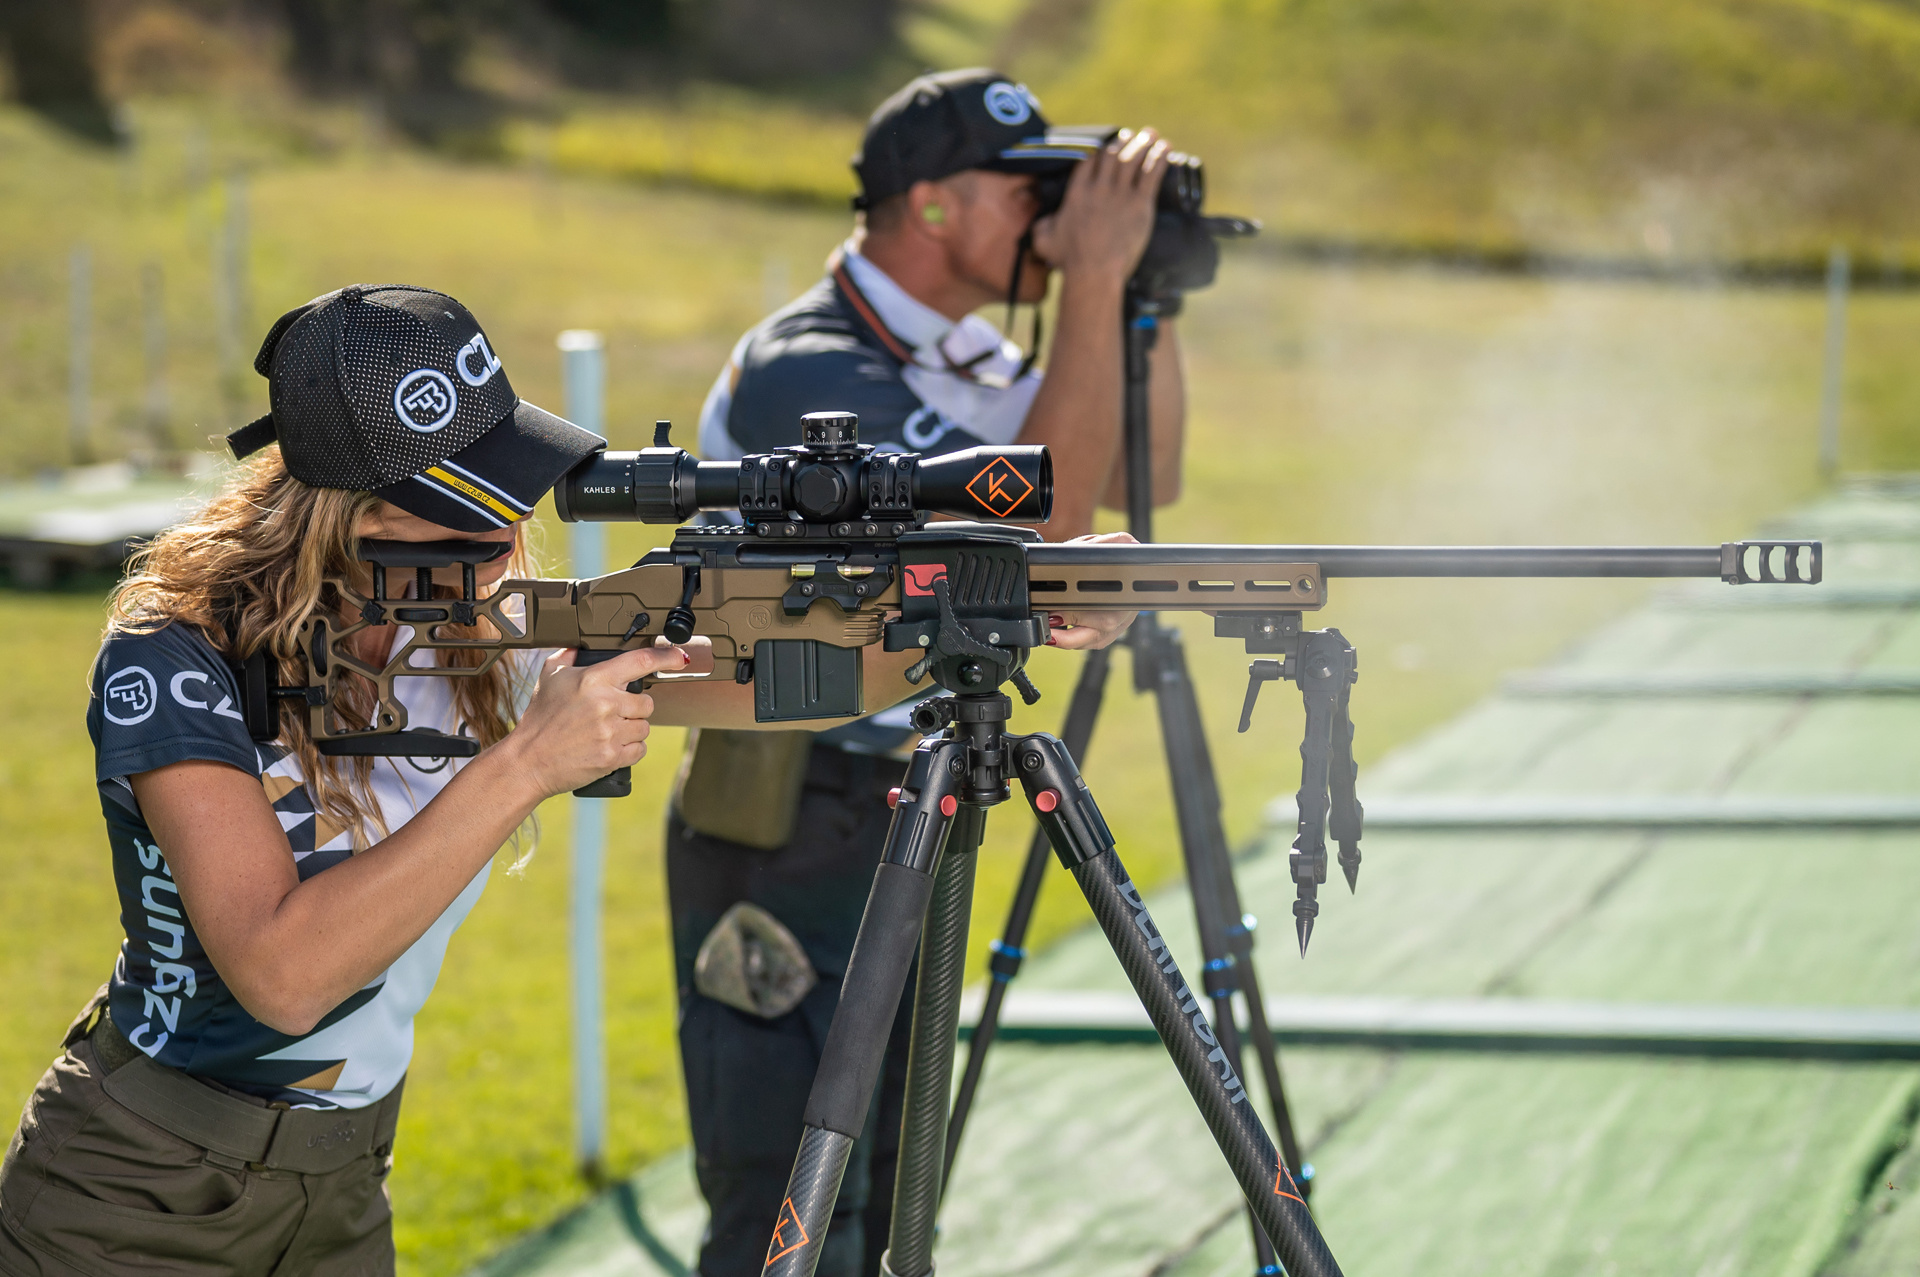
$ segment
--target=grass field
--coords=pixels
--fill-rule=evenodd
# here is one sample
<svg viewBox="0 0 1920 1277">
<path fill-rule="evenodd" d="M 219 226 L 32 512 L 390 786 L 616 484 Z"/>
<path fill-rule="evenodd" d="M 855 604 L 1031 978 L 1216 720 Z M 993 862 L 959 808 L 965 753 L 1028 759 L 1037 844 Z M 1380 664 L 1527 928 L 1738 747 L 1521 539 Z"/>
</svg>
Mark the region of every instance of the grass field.
<svg viewBox="0 0 1920 1277">
<path fill-rule="evenodd" d="M 1167 539 L 1307 541 L 1719 541 L 1812 490 L 1822 302 L 1807 292 L 1574 283 L 1283 265 L 1239 257 L 1183 322 L 1194 402 L 1187 498 L 1162 521 Z M 773 294 L 803 286 L 844 226 L 840 215 L 509 168 L 456 165 L 366 146 L 300 154 L 265 129 L 208 116 L 212 171 L 250 159 L 254 332 L 285 307 L 348 280 L 408 280 L 446 289 L 474 306 L 524 396 L 558 408 L 557 330 L 593 326 L 608 333 L 612 435 L 631 447 L 656 416 L 689 424 L 729 345 Z M 582 1196 L 569 1164 L 564 945 L 567 808 L 543 811 L 543 847 L 524 879 L 500 878 L 460 935 L 420 1034 L 393 1186 L 405 1272 L 447 1274 Z M 95 246 L 99 429 L 104 451 L 126 448 L 139 395 L 137 265 L 150 257 L 168 271 L 176 439 L 198 438 L 257 411 L 264 385 L 247 373 L 244 397 L 226 405 L 217 389 L 206 297 L 215 194 L 190 181 L 195 119 L 184 107 L 157 105 L 136 114 L 146 140 L 131 161 L 82 157 L 17 115 L 0 113 L 0 382 L 13 410 L 0 429 L 0 468 L 19 474 L 64 459 L 64 261 L 76 238 Z M 0 1104 L 23 1100 L 67 1018 L 109 969 L 116 932 L 104 845 L 87 777 L 83 678 L 101 622 L 98 588 L 43 595 L 0 592 L 0 664 L 15 672 L 0 763 Z M 1630 584 L 1343 583 L 1326 615 L 1363 654 L 1356 705 L 1362 766 L 1472 700 L 1510 667 L 1540 659 L 1638 593 Z M 615 821 L 607 890 L 614 1167 L 631 1168 L 683 1142 L 659 862 L 659 808 L 677 744 L 667 732 Z M 1846 463 L 1853 468 L 1920 468 L 1920 376 L 1909 353 L 1920 334 L 1920 297 L 1885 293 L 1859 299 L 1852 316 Z M 1246 658 L 1192 630 L 1190 642 L 1238 842 L 1252 832 L 1263 802 L 1295 784 L 1298 711 L 1269 690 L 1253 734 L 1233 737 Z M 1120 687 L 1087 766 L 1137 877 L 1156 882 L 1175 872 L 1171 817 L 1147 706 Z M 1009 814 L 991 834 L 976 911 L 975 949 L 995 935 L 1028 828 Z M 1057 723 L 1074 660 L 1042 652 L 1037 677 L 1049 696 L 1020 726 Z M 1083 908 L 1056 882 L 1042 902 L 1039 940 L 1078 925 Z M 644 550 L 658 533 L 617 528 L 614 557 Z M 1282 920 L 1281 901 L 1248 902 Z"/>
<path fill-rule="evenodd" d="M 917 23 L 908 51 L 933 66 L 992 60 L 1032 84 L 1055 122 L 1152 123 L 1207 161 L 1217 206 L 1258 216 L 1281 235 L 1496 252 L 1540 250 L 1674 260 L 1818 261 L 1837 239 L 1869 267 L 1920 264 L 1910 209 L 1920 195 L 1920 13 L 1884 0 L 1613 0 L 1576 6 L 1543 0 L 1038 0 L 1021 8 L 998 2 L 959 35 Z M 837 206 L 853 191 L 845 159 L 857 147 L 869 99 L 844 94 L 808 105 L 698 85 L 648 101 L 561 97 L 505 134 L 508 152 L 573 171 L 692 184 Z"/>
</svg>

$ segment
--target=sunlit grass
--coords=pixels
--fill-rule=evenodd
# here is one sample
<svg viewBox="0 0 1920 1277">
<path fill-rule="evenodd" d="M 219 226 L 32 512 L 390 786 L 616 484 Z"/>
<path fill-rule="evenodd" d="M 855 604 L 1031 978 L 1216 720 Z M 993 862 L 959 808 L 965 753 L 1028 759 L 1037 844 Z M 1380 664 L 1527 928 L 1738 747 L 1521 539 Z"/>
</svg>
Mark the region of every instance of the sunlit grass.
<svg viewBox="0 0 1920 1277">
<path fill-rule="evenodd" d="M 1812 490 L 1823 310 L 1815 293 L 1502 280 L 1428 273 L 1287 268 L 1237 255 L 1182 321 L 1194 401 L 1186 499 L 1161 520 L 1166 539 L 1308 542 L 1719 541 Z M 351 148 L 338 158 L 276 159 L 253 176 L 253 335 L 282 308 L 347 281 L 403 280 L 445 288 L 475 308 L 521 394 L 558 409 L 557 331 L 592 326 L 608 334 L 611 434 L 632 447 L 662 415 L 679 422 L 683 441 L 730 344 L 769 302 L 805 285 L 846 224 L 843 215 Z M 543 811 L 543 846 L 524 878 L 499 877 L 459 937 L 420 1029 L 393 1187 L 405 1271 L 446 1274 L 582 1197 L 571 1168 L 565 961 L 567 805 Z M 0 456 L 15 472 L 64 458 L 64 252 L 81 235 L 96 245 L 100 422 L 122 421 L 138 402 L 137 262 L 153 254 L 175 279 L 173 383 L 182 437 L 219 428 L 206 284 L 211 197 L 183 187 L 188 117 L 158 112 L 130 179 L 116 161 L 82 156 L 0 112 L 0 329 L 10 353 L 0 373 L 12 410 L 0 433 Z M 0 1104 L 23 1101 L 72 1012 L 109 971 L 116 932 L 106 850 L 91 784 L 82 684 L 102 615 L 98 593 L 0 594 L 0 659 L 14 674 L 0 764 L 0 943 Z M 1540 659 L 1637 595 L 1631 584 L 1341 583 L 1323 620 L 1342 628 L 1362 653 L 1356 709 L 1362 765 L 1468 703 L 1513 665 Z M 608 874 L 609 1037 L 615 1170 L 640 1165 L 684 1141 L 660 866 L 660 809 L 678 746 L 666 731 L 614 819 Z M 1920 329 L 1920 299 L 1890 293 L 1855 304 L 1847 397 L 1849 466 L 1920 467 L 1919 380 L 1908 354 Z M 1254 833 L 1262 803 L 1296 784 L 1298 709 L 1270 688 L 1249 736 L 1233 736 L 1247 658 L 1194 624 L 1187 631 L 1237 843 Z M 1179 872 L 1150 706 L 1128 690 L 1124 657 L 1087 768 L 1134 872 L 1145 883 Z M 973 928 L 976 952 L 997 932 L 1030 825 L 1011 811 L 994 820 Z M 1035 668 L 1048 699 L 1018 717 L 1021 728 L 1057 725 L 1076 660 L 1043 651 Z M 1056 876 L 1035 925 L 1040 941 L 1081 923 L 1085 908 Z M 616 526 L 613 561 L 658 544 L 665 530 Z M 240 415 L 258 411 L 264 383 L 247 373 Z M 241 154 L 246 135 L 215 134 L 215 156 Z M 564 556 L 564 528 L 543 529 L 552 560 Z M 1250 900 L 1249 907 L 1283 919 L 1280 901 Z"/>
</svg>

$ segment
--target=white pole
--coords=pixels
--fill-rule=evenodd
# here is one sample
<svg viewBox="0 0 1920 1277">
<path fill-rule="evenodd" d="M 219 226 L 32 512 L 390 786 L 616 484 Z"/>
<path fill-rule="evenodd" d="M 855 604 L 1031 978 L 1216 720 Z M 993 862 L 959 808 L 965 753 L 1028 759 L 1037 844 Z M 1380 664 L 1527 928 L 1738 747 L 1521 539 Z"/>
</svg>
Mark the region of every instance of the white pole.
<svg viewBox="0 0 1920 1277">
<path fill-rule="evenodd" d="M 1834 244 L 1829 253 L 1826 283 L 1827 317 L 1821 410 L 1819 460 L 1821 475 L 1830 479 L 1838 474 L 1840 458 L 1840 432 L 1850 270 L 1849 255 L 1843 247 Z"/>
<path fill-rule="evenodd" d="M 239 402 L 243 397 L 251 355 L 245 346 L 249 324 L 248 305 L 248 231 L 246 178 L 244 172 L 235 171 L 223 185 L 222 219 L 214 241 L 215 316 L 221 399 L 229 420 L 235 419 Z"/>
<path fill-rule="evenodd" d="M 92 264 L 90 248 L 82 243 L 71 250 L 69 262 L 70 287 L 69 374 L 70 450 L 75 463 L 91 461 L 91 298 Z"/>
<path fill-rule="evenodd" d="M 606 830 L 606 799 L 572 799 L 574 837 L 571 884 L 570 941 L 577 1166 L 589 1182 L 599 1183 L 605 1176 L 608 1115 L 604 1023 L 602 907 Z M 562 354 L 563 410 L 568 419 L 584 428 L 604 435 L 605 346 L 599 332 L 570 329 L 560 334 L 557 343 Z M 572 570 L 577 579 L 601 575 L 605 570 L 605 536 L 603 523 L 581 522 L 571 525 Z"/>
<path fill-rule="evenodd" d="M 159 263 L 151 260 L 143 264 L 141 275 L 142 292 L 144 369 L 145 373 L 144 416 L 150 445 L 160 452 L 171 451 L 170 409 L 166 369 L 167 340 L 163 272 Z"/>
</svg>

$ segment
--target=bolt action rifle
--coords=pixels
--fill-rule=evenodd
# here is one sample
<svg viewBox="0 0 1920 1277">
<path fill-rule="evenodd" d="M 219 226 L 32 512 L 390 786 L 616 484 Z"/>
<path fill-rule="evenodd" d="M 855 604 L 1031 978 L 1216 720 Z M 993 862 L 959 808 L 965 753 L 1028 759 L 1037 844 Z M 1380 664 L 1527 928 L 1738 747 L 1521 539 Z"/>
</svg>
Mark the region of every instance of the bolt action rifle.
<svg viewBox="0 0 1920 1277">
<path fill-rule="evenodd" d="M 1039 697 L 1022 670 L 1029 651 L 1047 641 L 1046 611 L 1200 611 L 1213 615 L 1216 636 L 1241 640 L 1253 660 L 1239 730 L 1246 731 L 1264 682 L 1295 682 L 1307 710 L 1297 836 L 1291 855 L 1297 934 L 1305 951 L 1332 840 L 1350 889 L 1356 887 L 1363 811 L 1356 797 L 1349 696 L 1358 676 L 1356 650 L 1337 630 L 1305 630 L 1304 615 L 1326 606 L 1328 579 L 1343 577 L 1717 577 L 1730 584 L 1820 582 L 1823 547 L 1814 541 L 1745 541 L 1705 547 L 1438 547 L 1047 544 L 1018 524 L 1045 522 L 1051 507 L 1051 465 L 1045 447 L 982 447 L 932 458 L 859 446 L 853 414 L 815 413 L 803 419 L 803 445 L 732 462 L 703 462 L 671 444 L 663 421 L 650 449 L 595 454 L 554 490 L 562 519 L 683 524 L 703 510 L 739 510 L 740 524 L 687 526 L 629 568 L 590 580 L 506 579 L 484 600 L 474 590 L 474 567 L 508 553 L 504 543 L 363 541 L 359 554 L 371 567 L 371 594 L 336 579 L 351 619 L 315 614 L 301 637 L 310 673 L 306 687 L 276 687 L 263 657 L 247 663 L 243 682 L 250 723 L 277 725 L 278 698 L 305 699 L 311 735 L 322 754 L 463 757 L 478 751 L 473 740 L 410 727 L 393 685 L 402 676 L 474 677 L 513 649 L 578 649 L 589 664 L 629 649 L 705 636 L 713 644 L 714 674 L 754 686 L 755 719 L 769 724 L 863 715 L 863 649 L 926 652 L 906 675 L 917 686 L 928 674 L 956 693 L 1011 682 L 1029 705 Z M 377 691 L 372 723 L 342 723 L 333 694 L 346 675 L 365 678 Z M 351 641 L 365 628 L 410 625 L 413 634 L 378 667 L 354 655 Z M 432 599 L 433 569 L 462 567 L 461 598 Z M 631 783 L 626 768 L 578 792 L 583 796 L 625 797 Z M 474 665 L 421 664 L 442 650 L 479 650 Z M 412 599 L 388 594 L 391 569 L 417 573 Z M 494 637 L 443 637 L 438 626 L 491 627 Z M 932 514 L 970 517 L 974 522 L 929 522 Z M 945 679 L 938 668 L 943 654 L 955 657 Z"/>
<path fill-rule="evenodd" d="M 987 811 L 1020 784 L 1057 856 L 1075 877 L 1283 1266 L 1294 1277 L 1337 1277 L 1339 1269 L 1224 1050 L 1126 873 L 1077 764 L 1056 736 L 1007 732 L 1009 683 L 1029 705 L 1039 698 L 1023 666 L 1048 636 L 1048 611 L 1202 611 L 1254 656 L 1241 723 L 1244 731 L 1264 682 L 1293 681 L 1306 703 L 1298 829 L 1290 857 L 1297 936 L 1304 956 L 1333 840 L 1349 887 L 1356 885 L 1363 811 L 1356 795 L 1349 700 L 1358 658 L 1339 630 L 1305 630 L 1304 614 L 1324 607 L 1332 577 L 1718 577 L 1732 584 L 1820 581 L 1819 543 L 1765 540 L 1696 548 L 1414 547 L 1043 544 L 1023 523 L 1046 521 L 1051 506 L 1051 467 L 1044 447 L 980 448 L 933 458 L 860 446 L 852 414 L 814 413 L 802 419 L 802 445 L 728 462 L 701 462 L 671 444 L 663 422 L 650 449 L 589 457 L 555 488 L 561 518 L 683 524 L 703 510 L 738 510 L 739 523 L 685 526 L 630 568 L 588 580 L 508 579 L 480 598 L 474 569 L 508 552 L 505 543 L 362 541 L 372 590 L 334 579 L 345 613 L 316 612 L 300 635 L 307 682 L 280 688 L 264 652 L 242 664 L 244 714 L 256 737 L 275 737 L 281 698 L 304 701 L 312 740 L 323 754 L 461 757 L 478 752 L 472 739 L 409 727 L 394 681 L 407 676 L 473 677 L 514 649 L 576 648 L 586 664 L 657 641 L 711 640 L 715 677 L 752 685 L 756 720 L 772 724 L 862 715 L 864 649 L 920 653 L 905 679 L 946 690 L 914 705 L 913 722 L 924 735 L 891 802 L 896 810 L 804 1117 L 802 1141 L 764 1270 L 771 1277 L 811 1277 L 851 1147 L 863 1128 L 889 1031 L 917 950 L 920 964 L 890 1251 L 882 1267 L 903 1277 L 930 1275 L 973 862 Z M 343 721 L 338 693 L 349 675 L 369 681 L 376 695 L 370 722 Z M 353 642 L 365 629 L 411 626 L 382 665 L 362 660 Z M 620 797 L 631 790 L 626 768 L 575 792 Z M 461 567 L 460 597 L 434 598 L 433 571 Z M 415 571 L 414 597 L 390 592 L 390 571 Z M 467 652 L 471 664 L 439 664 L 441 651 Z"/>
</svg>

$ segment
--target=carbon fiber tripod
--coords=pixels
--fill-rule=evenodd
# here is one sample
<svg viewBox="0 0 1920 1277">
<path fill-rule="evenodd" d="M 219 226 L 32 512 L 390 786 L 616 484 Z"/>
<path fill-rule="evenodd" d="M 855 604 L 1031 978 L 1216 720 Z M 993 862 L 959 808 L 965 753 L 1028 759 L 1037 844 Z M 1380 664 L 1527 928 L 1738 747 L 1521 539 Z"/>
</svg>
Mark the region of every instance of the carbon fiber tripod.
<svg viewBox="0 0 1920 1277">
<path fill-rule="evenodd" d="M 941 621 L 919 640 L 931 647 L 919 671 L 960 692 L 916 706 L 915 724 L 925 735 L 893 800 L 896 812 L 806 1109 L 801 1145 L 767 1256 L 766 1277 L 811 1277 L 851 1147 L 866 1120 L 889 1028 L 918 944 L 918 978 L 888 1252 L 881 1265 L 888 1277 L 930 1277 L 939 1202 L 1034 903 L 1049 850 L 1072 872 L 1242 1189 L 1261 1273 L 1329 1277 L 1340 1272 L 1307 1208 L 1292 1125 L 1251 959 L 1251 921 L 1241 910 L 1219 814 L 1219 794 L 1179 635 L 1146 613 L 1132 627 L 1136 685 L 1156 694 L 1207 976 L 1199 995 L 1189 988 L 1116 854 L 1113 840 L 1074 762 L 1089 740 L 1111 665 L 1106 651 L 1091 653 L 1069 707 L 1066 738 L 1005 733 L 1012 702 L 997 688 L 1011 681 L 1030 703 L 1038 697 L 1003 642 L 1021 642 L 1002 624 L 986 645 L 970 640 L 942 578 L 935 583 Z M 1006 800 L 1018 778 L 1039 823 L 1007 929 L 995 949 L 994 980 L 950 1123 L 948 1104 L 977 852 L 988 808 Z M 1137 539 L 1151 540 L 1147 359 L 1155 337 L 1154 310 L 1132 295 L 1125 313 L 1125 411 L 1130 517 Z M 1233 1010 L 1237 992 L 1243 992 L 1282 1147 L 1275 1149 L 1242 1082 L 1242 1045 Z M 1296 615 L 1288 634 L 1243 634 L 1250 652 L 1292 651 L 1301 638 Z M 1296 850 L 1297 871 L 1315 881 L 1315 859 Z M 1311 788 L 1315 761 L 1305 748 L 1303 790 Z M 1263 661 L 1291 679 L 1299 670 Z M 1316 877 L 1326 876 L 1323 846 Z"/>
<path fill-rule="evenodd" d="M 917 747 L 902 786 L 891 797 L 895 814 L 806 1109 L 802 1139 L 763 1272 L 768 1277 L 812 1277 L 851 1149 L 866 1120 L 892 1020 L 917 948 L 919 971 L 890 1240 L 882 1271 L 900 1277 L 926 1277 L 934 1271 L 932 1254 L 948 1124 L 948 1095 L 977 851 L 988 807 L 1006 801 L 1017 778 L 1053 851 L 1075 878 L 1267 1236 L 1292 1277 L 1337 1277 L 1339 1270 L 1315 1224 L 1296 1180 L 1267 1135 L 1232 1060 L 1180 972 L 1115 851 L 1111 835 L 1065 744 L 1049 734 L 1006 734 L 1011 702 L 977 661 L 974 681 L 992 686 L 921 703 L 915 725 L 942 733 Z M 944 578 L 938 585 L 943 618 L 951 618 Z M 1022 686 L 1015 667 L 1005 677 Z"/>
<path fill-rule="evenodd" d="M 1217 781 L 1180 634 L 1144 612 L 1129 631 L 1135 689 L 1155 696 L 1189 889 L 1193 899 L 1212 1025 L 1236 1070 L 1243 1068 L 1244 1046 L 1235 1015 L 1234 994 L 1243 994 L 1248 1032 L 1271 1109 L 1271 1121 L 1283 1156 L 1307 1197 L 1313 1169 L 1302 1161 L 1252 954 L 1254 921 L 1242 908 L 1221 817 Z M 1024 959 L 1026 935 L 1045 872 L 1050 847 L 1044 830 L 1033 839 L 1001 937 L 993 943 L 986 1000 L 971 1037 L 947 1132 L 942 1184 L 950 1180 L 958 1146 L 996 1033 L 1005 996 Z M 1130 530 L 1138 541 L 1152 541 L 1152 479 L 1149 410 L 1149 355 L 1157 334 L 1157 317 L 1151 304 L 1130 292 L 1124 315 L 1125 394 L 1124 439 Z M 1110 674 L 1110 654 L 1104 650 L 1088 653 L 1061 734 L 1073 758 L 1084 759 Z M 1270 1239 L 1249 1212 L 1258 1275 L 1278 1273 Z M 1347 777 L 1347 795 L 1352 794 L 1351 723 L 1345 728 L 1346 767 L 1329 757 L 1324 765 Z M 1259 664 L 1261 677 L 1279 677 L 1278 661 Z M 1309 723 L 1309 743 L 1324 735 L 1332 745 L 1334 732 L 1316 734 Z M 1354 803 L 1353 836 L 1358 837 L 1358 803 Z M 1315 787 L 1303 782 L 1303 802 Z M 1318 760 L 1306 759 L 1309 773 Z"/>
</svg>

